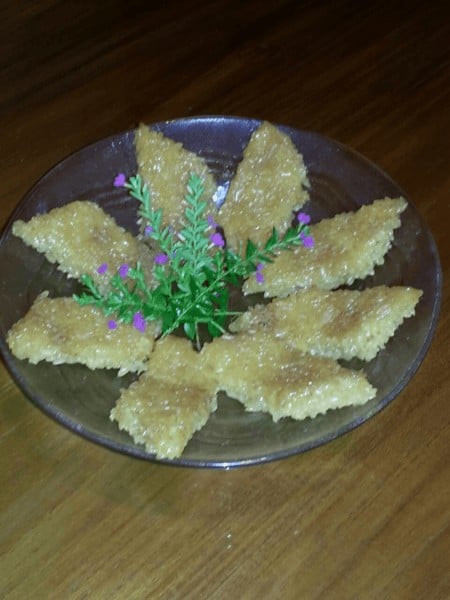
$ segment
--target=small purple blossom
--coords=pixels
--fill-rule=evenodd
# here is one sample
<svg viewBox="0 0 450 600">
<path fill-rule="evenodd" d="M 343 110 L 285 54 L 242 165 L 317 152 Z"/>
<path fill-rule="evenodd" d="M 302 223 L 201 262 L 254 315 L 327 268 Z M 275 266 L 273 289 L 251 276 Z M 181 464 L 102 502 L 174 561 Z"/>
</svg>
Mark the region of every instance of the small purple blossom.
<svg viewBox="0 0 450 600">
<path fill-rule="evenodd" d="M 155 264 L 159 265 L 163 265 L 167 263 L 169 259 L 167 255 L 162 253 L 163 254 L 159 254 L 155 255 L 154 260 Z"/>
<path fill-rule="evenodd" d="M 265 282 L 264 276 L 262 272 L 264 265 L 263 263 L 258 263 L 258 264 L 256 267 L 256 271 L 255 276 L 257 283 L 261 284 Z"/>
<path fill-rule="evenodd" d="M 146 326 L 146 322 L 143 314 L 139 311 L 134 314 L 133 319 L 133 325 L 137 330 L 141 332 L 145 332 Z"/>
<path fill-rule="evenodd" d="M 108 319 L 108 328 L 111 330 L 113 330 L 117 328 L 117 323 L 114 319 L 110 319 L 109 321 Z"/>
<path fill-rule="evenodd" d="M 210 240 L 212 244 L 218 247 L 224 247 L 225 243 L 223 236 L 218 232 L 216 232 L 210 236 Z"/>
<path fill-rule="evenodd" d="M 210 226 L 210 227 L 214 228 L 218 227 L 218 225 L 215 221 L 212 215 L 208 215 L 207 220 L 207 221 Z"/>
<path fill-rule="evenodd" d="M 302 241 L 303 245 L 307 248 L 312 248 L 314 245 L 314 240 L 312 236 L 311 235 L 307 235 L 303 232 L 300 233 L 300 238 Z"/>
<path fill-rule="evenodd" d="M 146 236 L 150 236 L 154 231 L 154 228 L 150 225 L 149 225 L 144 228 L 144 233 Z"/>
<path fill-rule="evenodd" d="M 308 214 L 300 212 L 297 216 L 297 219 L 300 224 L 302 224 L 306 225 L 310 223 L 311 218 Z"/>
<path fill-rule="evenodd" d="M 106 273 L 108 269 L 108 264 L 106 263 L 102 263 L 97 269 L 97 273 L 102 275 Z"/>
<path fill-rule="evenodd" d="M 117 187 L 122 187 L 125 185 L 126 181 L 126 177 L 124 173 L 120 173 L 115 177 L 114 182 L 114 186 Z"/>
<path fill-rule="evenodd" d="M 124 264 L 122 265 L 121 265 L 118 271 L 120 277 L 125 278 L 127 277 L 129 272 L 130 268 L 128 264 Z"/>
</svg>

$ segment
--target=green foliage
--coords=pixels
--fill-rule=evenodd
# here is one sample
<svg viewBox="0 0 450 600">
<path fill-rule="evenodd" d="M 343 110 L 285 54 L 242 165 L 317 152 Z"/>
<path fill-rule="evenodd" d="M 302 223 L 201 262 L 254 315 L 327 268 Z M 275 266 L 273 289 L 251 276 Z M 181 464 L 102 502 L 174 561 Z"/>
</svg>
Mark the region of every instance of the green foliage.
<svg viewBox="0 0 450 600">
<path fill-rule="evenodd" d="M 290 228 L 280 237 L 275 227 L 266 243 L 261 248 L 248 239 L 244 252 L 236 252 L 227 248 L 221 234 L 214 231 L 212 218 L 208 219 L 205 215 L 208 205 L 202 198 L 204 188 L 202 180 L 193 173 L 188 182 L 183 222 L 179 231 L 175 231 L 171 226 L 162 227 L 162 211 L 153 209 L 147 185 L 143 184 L 139 175 L 130 178 L 125 185 L 131 196 L 140 202 L 138 214 L 143 224 L 146 235 L 158 249 L 153 268 L 153 281 L 151 286 L 147 283 L 140 262 L 134 267 L 124 266 L 110 278 L 107 292 L 103 293 L 88 274 L 81 277 L 86 290 L 74 299 L 82 305 L 92 304 L 103 309 L 106 316 L 112 316 L 119 321 L 131 324 L 138 313 L 147 321 L 160 321 L 163 336 L 182 328 L 189 339 L 199 341 L 199 327 L 204 326 L 211 336 L 216 337 L 224 334 L 227 317 L 237 313 L 228 310 L 230 285 L 240 285 L 243 279 L 256 272 L 262 282 L 261 263 L 271 262 L 278 252 L 302 244 L 305 235 L 309 235 L 309 229 L 304 223 Z"/>
</svg>

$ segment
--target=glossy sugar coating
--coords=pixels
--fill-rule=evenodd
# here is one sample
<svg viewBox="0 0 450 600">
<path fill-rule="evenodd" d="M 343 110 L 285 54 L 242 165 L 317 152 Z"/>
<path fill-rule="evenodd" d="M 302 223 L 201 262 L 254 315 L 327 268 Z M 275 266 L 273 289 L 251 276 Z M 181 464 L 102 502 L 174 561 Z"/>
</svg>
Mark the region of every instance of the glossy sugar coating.
<svg viewBox="0 0 450 600">
<path fill-rule="evenodd" d="M 202 350 L 205 367 L 216 371 L 219 389 L 224 390 L 228 395 L 241 401 L 248 411 L 269 411 L 275 422 L 284 417 L 302 419 L 324 413 L 328 410 L 350 405 L 363 404 L 375 396 L 376 390 L 370 385 L 361 371 L 350 370 L 342 367 L 332 359 L 309 355 L 287 347 L 285 343 L 263 333 L 247 334 L 241 333 L 235 336 L 225 336 L 216 339 Z"/>
<path fill-rule="evenodd" d="M 285 298 L 275 299 L 266 305 L 258 305 L 250 309 L 231 324 L 230 328 L 233 332 L 246 331 L 251 333 L 261 331 L 285 342 L 298 350 L 316 355 L 350 360 L 355 357 L 369 361 L 382 349 L 404 319 L 413 315 L 422 292 L 413 288 L 397 286 L 393 287 L 379 286 L 362 291 L 346 290 L 327 291 L 315 288 L 300 290 Z"/>
<path fill-rule="evenodd" d="M 228 246 L 235 250 L 242 244 L 243 251 L 248 238 L 258 245 L 263 245 L 270 236 L 274 227 L 280 232 L 285 231 L 293 220 L 293 211 L 300 208 L 309 198 L 306 188 L 308 184 L 306 168 L 302 157 L 287 134 L 282 133 L 278 128 L 264 121 L 259 128 L 252 134 L 236 173 L 232 180 L 224 203 L 219 212 L 217 220 L 224 230 Z"/>
<path fill-rule="evenodd" d="M 138 172 L 144 182 L 148 185 L 151 196 L 152 205 L 153 209 L 162 209 L 163 226 L 172 226 L 179 229 L 186 205 L 184 201 L 187 191 L 187 186 L 190 175 L 194 173 L 202 178 L 204 187 L 203 200 L 211 202 L 211 212 L 214 208 L 212 197 L 217 188 L 214 178 L 210 172 L 204 159 L 192 152 L 184 148 L 182 144 L 171 139 L 141 123 L 135 134 L 135 147 L 138 166 Z"/>
<path fill-rule="evenodd" d="M 243 288 L 245 294 L 264 292 L 266 297 L 285 296 L 300 288 L 316 287 L 329 290 L 334 289 L 342 285 L 351 284 L 357 279 L 362 279 L 374 273 L 375 266 L 383 264 L 385 256 L 392 244 L 395 229 L 401 225 L 400 215 L 408 205 L 402 197 L 394 199 L 388 198 L 376 200 L 372 204 L 363 206 L 355 212 L 341 213 L 332 218 L 325 219 L 310 227 L 315 246 L 311 248 L 299 246 L 290 251 L 281 252 L 273 262 L 264 267 L 264 283 L 258 283 L 253 276 L 246 281 Z"/>
<path fill-rule="evenodd" d="M 49 298 L 45 291 L 36 300 L 26 315 L 12 326 L 7 335 L 7 342 L 13 354 L 20 359 L 27 359 L 34 364 L 44 360 L 54 364 L 71 363 L 81 363 L 92 369 L 104 368 L 119 369 L 119 376 L 129 372 L 138 372 L 145 370 L 145 364 L 153 348 L 155 336 L 158 332 L 156 323 L 148 325 L 145 333 L 141 333 L 130 324 L 119 323 L 116 329 L 110 329 L 102 310 L 91 305 L 81 306 L 71 298 Z"/>
<path fill-rule="evenodd" d="M 58 264 L 58 268 L 70 277 L 78 278 L 83 274 L 89 274 L 100 287 L 104 288 L 110 277 L 124 264 L 135 265 L 137 261 L 141 261 L 148 277 L 150 277 L 151 258 L 149 249 L 130 233 L 116 224 L 115 220 L 97 204 L 89 201 L 78 200 L 52 210 L 46 214 L 37 215 L 27 222 L 19 220 L 13 224 L 13 233 L 39 252 L 43 253 L 50 262 Z M 101 275 L 96 271 L 101 264 L 108 264 L 107 275 Z"/>
<path fill-rule="evenodd" d="M 127 389 L 123 390 L 117 404 L 111 411 L 110 418 L 117 421 L 120 429 L 126 430 L 133 438 L 135 442 L 144 444 L 147 451 L 161 458 L 172 458 L 180 456 L 193 434 L 204 426 L 210 415 L 217 407 L 216 393 L 217 389 L 215 378 L 203 369 L 201 355 L 193 350 L 191 344 L 185 339 L 169 336 L 157 342 L 148 364 L 148 370 Z"/>
</svg>

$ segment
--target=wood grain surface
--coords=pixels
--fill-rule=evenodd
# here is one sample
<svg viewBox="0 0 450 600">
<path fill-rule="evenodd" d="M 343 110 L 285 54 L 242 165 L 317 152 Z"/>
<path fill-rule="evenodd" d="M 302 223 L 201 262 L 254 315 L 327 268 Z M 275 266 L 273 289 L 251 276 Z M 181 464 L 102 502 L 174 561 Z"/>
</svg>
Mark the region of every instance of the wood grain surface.
<svg viewBox="0 0 450 600">
<path fill-rule="evenodd" d="M 450 80 L 450 27 L 447 2 L 411 0 L 407 2 L 213 0 L 184 2 L 37 0 L 32 2 L 7 0 L 0 4 L 0 223 L 2 227 L 26 191 L 53 165 L 82 146 L 136 125 L 189 115 L 216 114 L 249 116 L 320 132 L 354 148 L 390 174 L 411 198 L 432 231 L 439 249 L 444 275 L 442 310 L 437 332 L 427 356 L 411 383 L 386 409 L 359 428 L 308 453 L 266 465 L 226 471 L 175 468 L 132 459 L 87 442 L 53 422 L 29 403 L 0 362 L 0 597 L 8 599 L 314 599 L 440 599 L 450 598 L 449 559 L 449 374 Z"/>
</svg>

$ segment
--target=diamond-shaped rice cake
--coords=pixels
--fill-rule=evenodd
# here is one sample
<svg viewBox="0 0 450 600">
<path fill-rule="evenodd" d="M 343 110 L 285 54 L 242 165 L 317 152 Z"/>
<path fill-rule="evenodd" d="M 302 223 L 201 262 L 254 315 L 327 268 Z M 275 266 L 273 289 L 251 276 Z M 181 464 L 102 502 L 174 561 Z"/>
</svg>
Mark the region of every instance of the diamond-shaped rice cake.
<svg viewBox="0 0 450 600">
<path fill-rule="evenodd" d="M 118 422 L 120 429 L 126 430 L 133 438 L 135 442 L 144 444 L 148 452 L 154 453 L 160 458 L 172 458 L 180 456 L 193 434 L 204 426 L 210 415 L 217 407 L 216 393 L 217 385 L 214 377 L 209 375 L 202 367 L 202 359 L 199 353 L 195 352 L 187 340 L 170 336 L 157 342 L 149 363 L 149 369 L 127 389 L 123 390 L 115 407 L 111 412 L 110 418 Z"/>
<path fill-rule="evenodd" d="M 246 331 L 251 333 L 261 331 L 285 342 L 298 350 L 315 355 L 326 356 L 336 359 L 349 359 L 357 357 L 363 360 L 371 360 L 386 343 L 404 319 L 413 315 L 422 291 L 409 287 L 393 287 L 379 286 L 362 291 L 344 290 L 329 291 L 317 289 L 300 290 L 286 298 L 275 299 L 267 305 L 259 305 L 247 311 L 231 324 L 230 329 L 235 332 Z"/>
<path fill-rule="evenodd" d="M 298 419 L 315 416 L 328 410 L 351 405 L 363 404 L 375 396 L 376 390 L 370 385 L 361 371 L 350 370 L 342 367 L 335 361 L 329 358 L 311 356 L 289 348 L 284 343 L 264 334 L 245 335 L 241 333 L 234 337 L 230 336 L 218 338 L 203 348 L 205 368 L 216 371 L 220 389 L 225 391 L 228 395 L 241 401 L 248 411 L 268 411 L 276 421 L 283 417 Z"/>
<path fill-rule="evenodd" d="M 203 179 L 204 191 L 203 200 L 211 202 L 211 211 L 214 207 L 211 198 L 218 187 L 204 159 L 198 155 L 184 148 L 182 144 L 165 136 L 160 132 L 151 129 L 141 123 L 135 134 L 135 147 L 138 166 L 138 172 L 144 182 L 148 185 L 151 194 L 152 208 L 157 209 L 162 209 L 162 219 L 163 226 L 172 226 L 178 229 L 186 206 L 184 201 L 187 191 L 187 186 L 190 175 L 194 173 Z"/>
<path fill-rule="evenodd" d="M 297 150 L 290 138 L 273 125 L 264 121 L 259 128 L 253 132 L 234 177 L 231 182 L 225 201 L 220 210 L 217 220 L 224 229 L 228 246 L 237 251 L 241 241 L 243 251 L 248 238 L 259 245 L 265 243 L 270 236 L 274 227 L 279 231 L 285 231 L 293 219 L 293 211 L 300 208 L 309 198 L 306 188 L 308 186 L 307 173 L 302 156 Z"/>
<path fill-rule="evenodd" d="M 314 239 L 314 245 L 311 249 L 299 246 L 291 250 L 281 252 L 273 262 L 264 267 L 264 283 L 258 283 L 253 276 L 245 282 L 243 290 L 247 294 L 264 291 L 265 296 L 285 296 L 300 288 L 317 287 L 323 289 L 334 289 L 345 284 L 351 284 L 357 279 L 362 279 L 374 273 L 375 266 L 383 264 L 385 256 L 392 244 L 395 229 L 400 226 L 400 215 L 407 205 L 403 198 L 385 198 L 363 206 L 355 212 L 341 213 L 330 219 L 325 219 L 309 228 Z"/>
<path fill-rule="evenodd" d="M 152 350 L 158 327 L 156 323 L 149 324 L 145 333 L 141 333 L 131 325 L 119 323 L 116 329 L 109 329 L 106 318 L 102 310 L 91 305 L 81 306 L 71 298 L 49 298 L 45 292 L 39 295 L 26 315 L 12 326 L 7 335 L 7 342 L 13 354 L 20 359 L 27 359 L 34 364 L 44 360 L 54 364 L 71 363 L 81 363 L 92 369 L 104 368 L 119 369 L 119 376 L 129 372 L 138 372 L 145 370 L 145 364 Z"/>
<path fill-rule="evenodd" d="M 148 266 L 151 261 L 149 249 L 130 233 L 117 225 L 113 217 L 104 212 L 100 206 L 93 202 L 79 200 L 51 210 L 48 214 L 36 215 L 27 222 L 17 220 L 13 225 L 13 233 L 39 252 L 43 253 L 51 263 L 57 263 L 59 270 L 67 273 L 69 277 L 78 278 L 83 274 L 90 274 L 100 287 L 104 287 L 110 277 L 96 273 L 98 267 L 105 263 L 109 266 L 108 273 L 113 274 L 123 264 L 128 263 L 133 266 L 138 260 L 142 262 L 148 281 L 150 276 Z"/>
<path fill-rule="evenodd" d="M 155 454 L 160 458 L 174 458 L 180 456 L 193 434 L 204 426 L 210 415 L 217 408 L 216 393 L 201 387 L 153 377 L 150 373 L 146 372 L 127 389 L 122 391 L 121 397 L 111 412 L 111 419 L 117 421 L 120 429 L 127 431 L 136 443 L 144 444 L 147 451 Z"/>
</svg>

